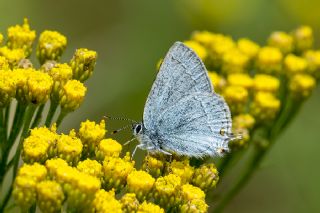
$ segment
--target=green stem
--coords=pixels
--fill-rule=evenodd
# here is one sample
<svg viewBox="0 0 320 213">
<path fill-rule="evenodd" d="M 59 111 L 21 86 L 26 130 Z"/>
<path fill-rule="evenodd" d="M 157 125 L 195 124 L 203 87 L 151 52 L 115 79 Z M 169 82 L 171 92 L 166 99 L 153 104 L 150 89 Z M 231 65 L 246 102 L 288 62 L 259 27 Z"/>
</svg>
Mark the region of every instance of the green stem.
<svg viewBox="0 0 320 213">
<path fill-rule="evenodd" d="M 262 160 L 265 155 L 267 150 L 263 149 L 256 149 L 248 167 L 238 181 L 230 191 L 224 196 L 220 202 L 216 207 L 214 210 L 215 213 L 222 212 L 226 206 L 234 197 L 246 184 L 250 179 L 256 169 L 260 164 Z"/>
<path fill-rule="evenodd" d="M 5 124 L 5 120 L 4 109 L 0 108 L 0 139 L 1 151 L 3 146 L 6 142 L 6 135 Z"/>
<path fill-rule="evenodd" d="M 68 113 L 67 111 L 61 110 L 58 118 L 56 122 L 57 128 L 59 127 L 61 123 L 64 118 Z"/>
<path fill-rule="evenodd" d="M 34 120 L 31 126 L 31 130 L 32 129 L 38 126 L 42 118 L 42 114 L 45 106 L 45 104 L 43 104 L 38 107 L 36 115 Z"/>
<path fill-rule="evenodd" d="M 23 117 L 23 128 L 22 132 L 17 149 L 13 159 L 13 172 L 12 181 L 14 181 L 17 173 L 20 157 L 22 147 L 22 143 L 28 134 L 30 125 L 35 111 L 36 107 L 35 105 L 30 105 L 26 108 L 26 112 Z M 2 204 L 1 203 L 0 212 L 2 212 L 5 208 L 5 207 L 11 196 L 12 192 L 12 184 L 14 183 L 11 183 L 11 186 L 8 192 L 5 196 L 5 198 Z"/>
<path fill-rule="evenodd" d="M 6 138 L 8 138 L 9 128 L 9 121 L 10 115 L 11 103 L 8 103 L 10 104 L 6 107 L 5 112 L 5 121 L 4 119 L 5 124 L 6 136 Z"/>
<path fill-rule="evenodd" d="M 45 120 L 45 125 L 48 127 L 50 127 L 52 122 L 52 120 L 54 116 L 57 109 L 58 105 L 57 103 L 51 101 L 50 104 L 50 106 L 46 121 Z"/>
</svg>

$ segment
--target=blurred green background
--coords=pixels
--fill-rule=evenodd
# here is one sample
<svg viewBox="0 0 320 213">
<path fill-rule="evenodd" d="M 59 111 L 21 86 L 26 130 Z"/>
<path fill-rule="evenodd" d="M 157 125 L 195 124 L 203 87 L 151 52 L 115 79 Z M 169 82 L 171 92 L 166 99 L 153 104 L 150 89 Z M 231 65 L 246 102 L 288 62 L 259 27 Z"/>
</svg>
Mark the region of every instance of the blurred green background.
<svg viewBox="0 0 320 213">
<path fill-rule="evenodd" d="M 37 0 L 14 0 L 6 1 L 2 0 L 0 6 L 1 32 L 5 33 L 8 26 L 22 23 L 24 17 L 29 18 L 31 27 L 39 33 L 46 29 L 57 30 L 68 37 L 68 46 L 62 60 L 68 62 L 76 48 L 85 47 L 98 51 L 99 56 L 95 72 L 92 78 L 87 81 L 88 91 L 86 98 L 80 109 L 67 117 L 62 126 L 63 131 L 79 127 L 79 123 L 87 119 L 98 120 L 104 115 L 120 116 L 132 118 L 137 120 L 141 119 L 145 100 L 156 74 L 155 64 L 163 56 L 174 41 L 187 39 L 193 30 L 209 30 L 230 35 L 234 38 L 247 37 L 263 45 L 270 32 L 277 30 L 289 31 L 301 24 L 308 24 L 314 29 L 316 44 L 319 48 L 320 34 L 320 2 L 316 0 L 295 1 L 291 0 L 230 0 L 226 1 L 212 0 L 164 0 L 160 1 L 142 0 L 129 1 L 121 0 L 114 1 L 108 0 L 79 1 L 73 0 L 64 1 L 60 0 L 51 1 Z M 319 111 L 320 107 L 320 89 L 318 88 L 312 97 L 308 100 L 297 118 L 282 136 L 267 157 L 262 166 L 251 181 L 233 201 L 225 212 L 320 212 L 319 198 L 320 194 L 320 172 L 318 163 L 320 162 L 320 133 L 319 129 L 320 123 Z M 107 125 L 110 131 L 122 125 L 110 121 Z M 123 140 L 130 138 L 128 133 L 121 136 Z"/>
</svg>

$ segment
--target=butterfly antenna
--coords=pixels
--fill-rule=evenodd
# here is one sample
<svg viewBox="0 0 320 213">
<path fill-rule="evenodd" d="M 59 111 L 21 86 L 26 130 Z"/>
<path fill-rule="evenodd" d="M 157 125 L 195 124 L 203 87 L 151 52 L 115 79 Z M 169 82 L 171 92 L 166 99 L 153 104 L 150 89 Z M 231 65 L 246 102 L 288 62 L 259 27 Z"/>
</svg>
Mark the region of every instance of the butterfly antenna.
<svg viewBox="0 0 320 213">
<path fill-rule="evenodd" d="M 122 145 L 124 146 L 128 145 L 128 144 L 136 139 L 137 138 L 133 137 L 129 140 L 127 141 Z"/>
<path fill-rule="evenodd" d="M 133 123 L 137 123 L 137 121 L 127 118 L 119 117 L 104 116 L 103 117 L 106 121 L 107 119 L 114 120 L 118 120 L 129 121 Z"/>
<path fill-rule="evenodd" d="M 111 132 L 113 133 L 110 134 L 115 134 L 123 130 L 127 129 L 127 128 L 132 126 L 132 124 L 129 124 L 125 126 Z"/>
</svg>

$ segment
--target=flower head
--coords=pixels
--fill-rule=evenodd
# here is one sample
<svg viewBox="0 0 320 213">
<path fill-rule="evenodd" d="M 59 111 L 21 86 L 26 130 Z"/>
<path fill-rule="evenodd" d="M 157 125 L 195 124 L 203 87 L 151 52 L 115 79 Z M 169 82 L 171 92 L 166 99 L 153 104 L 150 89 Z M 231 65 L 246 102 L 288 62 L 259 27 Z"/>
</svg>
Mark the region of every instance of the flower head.
<svg viewBox="0 0 320 213">
<path fill-rule="evenodd" d="M 240 86 L 246 88 L 246 89 L 250 89 L 253 85 L 253 80 L 248 74 L 244 73 L 232 73 L 234 74 L 229 74 L 227 78 L 228 85 L 236 86 Z"/>
<path fill-rule="evenodd" d="M 260 72 L 269 74 L 276 73 L 280 72 L 281 68 L 282 59 L 283 57 L 281 52 L 279 49 L 272 47 L 264 47 L 260 49 L 258 54 L 256 58 L 255 65 L 256 67 Z"/>
<path fill-rule="evenodd" d="M 284 60 L 284 66 L 286 73 L 289 77 L 298 73 L 302 73 L 306 72 L 306 71 L 308 64 L 306 60 L 307 59 L 301 58 L 303 57 L 296 56 L 292 54 L 290 54 L 286 56 Z"/>
<path fill-rule="evenodd" d="M 180 208 L 180 212 L 183 213 L 206 213 L 208 210 L 208 206 L 204 200 L 202 199 L 194 199 L 188 202 L 183 204 Z"/>
<path fill-rule="evenodd" d="M 61 158 L 65 160 L 71 165 L 75 165 L 79 160 L 82 152 L 83 146 L 83 145 L 80 139 L 75 137 L 75 135 L 74 131 L 71 131 L 69 135 L 65 135 L 63 134 L 58 138 L 57 143 L 57 155 Z"/>
<path fill-rule="evenodd" d="M 186 159 L 182 161 L 173 160 L 168 166 L 167 169 L 167 173 L 169 172 L 176 175 L 180 177 L 181 181 L 182 184 L 187 183 L 191 180 L 192 177 L 194 172 L 194 169 L 191 165 L 190 167 L 189 161 L 190 160 Z"/>
<path fill-rule="evenodd" d="M 57 182 L 47 180 L 49 181 L 43 181 L 37 184 L 36 188 L 37 196 L 37 204 L 41 211 L 44 212 L 53 213 L 61 211 L 62 206 L 64 199 L 64 195 L 63 191 L 61 187 Z"/>
<path fill-rule="evenodd" d="M 173 207 L 173 206 L 177 205 L 180 201 L 180 195 L 181 179 L 180 177 L 173 174 L 170 174 L 163 177 L 159 177 L 156 181 L 155 183 L 154 196 L 156 203 L 159 203 L 159 205 L 165 208 Z"/>
<path fill-rule="evenodd" d="M 237 114 L 244 111 L 245 108 L 247 103 L 249 94 L 248 93 L 247 89 L 243 88 L 245 87 L 237 86 L 228 86 L 224 89 L 223 94 L 223 96 L 228 104 L 229 104 L 231 112 L 234 114 Z"/>
<path fill-rule="evenodd" d="M 238 49 L 237 48 L 233 48 L 225 52 L 222 58 L 222 70 L 223 72 L 228 74 L 233 73 L 241 73 L 245 72 L 249 62 L 249 57 Z"/>
<path fill-rule="evenodd" d="M 26 57 L 30 56 L 30 55 L 32 51 L 32 45 L 35 39 L 36 35 L 35 31 L 30 29 L 29 22 L 28 24 L 28 19 L 25 18 L 24 21 L 23 25 L 19 25 L 13 26 L 8 28 L 8 39 L 7 46 L 11 49 L 23 49 Z"/>
<path fill-rule="evenodd" d="M 95 66 L 97 57 L 97 53 L 94 51 L 83 48 L 79 48 L 81 49 L 77 49 L 73 57 L 70 62 L 70 65 L 72 69 L 73 73 L 73 79 L 80 80 L 78 81 L 83 82 L 86 80 L 91 76 Z"/>
<path fill-rule="evenodd" d="M 299 53 L 311 48 L 314 40 L 313 33 L 312 29 L 308 26 L 301 26 L 292 32 L 292 33 L 294 40 L 295 47 L 295 51 Z"/>
<path fill-rule="evenodd" d="M 59 95 L 60 98 L 59 101 L 61 108 L 66 111 L 73 111 L 79 108 L 79 107 L 83 100 L 87 89 L 86 88 L 82 83 L 76 80 L 69 80 L 62 88 Z"/>
<path fill-rule="evenodd" d="M 152 189 L 155 182 L 155 180 L 151 175 L 144 171 L 134 171 L 130 173 L 127 178 L 127 188 L 129 192 L 135 193 L 138 199 L 138 200 L 142 201 L 147 199 L 151 190 Z"/>
<path fill-rule="evenodd" d="M 102 139 L 103 139 L 106 133 L 105 124 L 105 120 L 101 120 L 100 124 L 97 124 L 94 122 L 88 120 L 86 121 L 81 123 L 78 135 L 84 145 L 84 153 L 88 156 L 92 155 Z"/>
<path fill-rule="evenodd" d="M 268 39 L 268 45 L 274 47 L 279 48 L 283 54 L 287 54 L 291 52 L 292 52 L 294 46 L 293 45 L 293 40 L 292 36 L 284 32 L 278 31 L 274 32 L 273 32 Z"/>
<path fill-rule="evenodd" d="M 226 80 L 220 75 L 219 75 L 215 72 L 209 71 L 211 72 L 208 72 L 209 79 L 210 79 L 212 84 L 214 87 L 215 91 L 221 91 L 226 85 Z"/>
<path fill-rule="evenodd" d="M 309 50 L 305 52 L 304 57 L 308 63 L 308 67 L 307 69 L 308 73 L 314 76 L 315 78 L 319 79 L 320 77 L 320 51 Z"/>
<path fill-rule="evenodd" d="M 12 98 L 15 97 L 16 91 L 16 85 L 14 75 L 12 72 L 13 71 L 1 70 L 0 73 L 0 108 L 7 106 L 11 101 Z"/>
<path fill-rule="evenodd" d="M 122 208 L 123 212 L 128 213 L 135 212 L 137 211 L 139 206 L 139 202 L 136 197 L 136 194 L 132 193 L 126 193 L 121 199 L 120 201 L 122 205 Z"/>
<path fill-rule="evenodd" d="M 279 79 L 271 75 L 263 74 L 258 74 L 254 76 L 253 87 L 255 91 L 259 91 L 268 92 L 275 94 L 277 93 L 280 86 L 280 82 Z"/>
<path fill-rule="evenodd" d="M 10 66 L 10 68 L 16 68 L 18 65 L 20 61 L 26 57 L 23 49 L 10 49 L 6 46 L 0 48 L 0 55 L 6 58 Z"/>
<path fill-rule="evenodd" d="M 12 194 L 16 203 L 20 206 L 21 209 L 29 209 L 36 201 L 36 180 L 30 177 L 26 176 L 17 176 L 14 183 L 13 187 L 13 191 Z"/>
<path fill-rule="evenodd" d="M 237 48 L 243 53 L 249 57 L 249 59 L 251 59 L 255 58 L 260 48 L 259 45 L 254 42 L 250 40 L 245 38 L 242 38 L 237 41 Z"/>
<path fill-rule="evenodd" d="M 1 71 L 5 70 L 9 70 L 10 66 L 9 68 L 9 63 L 6 57 L 2 56 L 0 56 L 0 69 Z"/>
<path fill-rule="evenodd" d="M 316 81 L 315 78 L 310 75 L 306 74 L 297 74 L 290 79 L 289 88 L 290 92 L 292 93 L 295 98 L 300 99 L 304 99 L 310 96 L 312 92 L 316 85 Z"/>
<path fill-rule="evenodd" d="M 215 187 L 219 179 L 218 172 L 216 167 L 214 164 L 210 163 L 211 164 L 204 164 L 200 166 L 201 167 L 195 169 L 193 177 L 191 180 L 191 183 L 195 186 L 196 186 L 205 191 L 209 191 L 211 189 Z"/>
<path fill-rule="evenodd" d="M 258 92 L 255 96 L 254 101 L 251 107 L 252 111 L 252 113 L 256 119 L 260 122 L 261 121 L 269 121 L 274 119 L 277 114 L 277 113 L 280 108 L 280 102 L 272 93 L 262 92 Z"/>
<path fill-rule="evenodd" d="M 109 139 L 104 139 L 100 141 L 98 146 L 96 149 L 96 155 L 97 159 L 102 160 L 100 161 L 104 160 L 105 157 L 119 157 L 120 154 L 122 149 L 122 145 L 115 140 L 108 138 Z"/>
<path fill-rule="evenodd" d="M 127 178 L 127 177 L 134 169 L 134 162 L 128 161 L 126 159 L 110 157 L 106 157 L 104 161 L 103 162 L 104 182 L 105 188 L 109 189 L 114 188 L 118 190 L 123 188 L 126 182 Z"/>
<path fill-rule="evenodd" d="M 50 31 L 46 30 L 40 34 L 37 50 L 37 57 L 41 64 L 43 64 L 48 60 L 52 60 L 59 61 L 59 60 L 65 49 L 67 44 L 67 38 L 63 35 L 56 31 Z"/>
<path fill-rule="evenodd" d="M 164 209 L 163 209 L 159 206 L 152 203 L 149 203 L 145 201 L 140 205 L 139 205 L 137 213 L 163 213 L 165 212 Z"/>
<path fill-rule="evenodd" d="M 121 204 L 118 200 L 115 199 L 115 194 L 113 190 L 108 192 L 102 189 L 100 189 L 97 193 L 96 191 L 95 197 L 93 201 L 93 205 L 94 212 L 101 213 L 111 212 L 116 213 L 122 213 Z"/>
<path fill-rule="evenodd" d="M 159 156 L 147 155 L 144 159 L 142 167 L 143 170 L 145 170 L 154 177 L 156 177 L 156 178 L 162 175 L 162 172 L 164 168 L 164 163 L 162 158 L 161 160 L 161 156 Z"/>
<path fill-rule="evenodd" d="M 78 162 L 77 169 L 81 172 L 98 178 L 102 177 L 102 165 L 98 162 L 95 160 L 87 159 L 83 161 Z"/>
</svg>

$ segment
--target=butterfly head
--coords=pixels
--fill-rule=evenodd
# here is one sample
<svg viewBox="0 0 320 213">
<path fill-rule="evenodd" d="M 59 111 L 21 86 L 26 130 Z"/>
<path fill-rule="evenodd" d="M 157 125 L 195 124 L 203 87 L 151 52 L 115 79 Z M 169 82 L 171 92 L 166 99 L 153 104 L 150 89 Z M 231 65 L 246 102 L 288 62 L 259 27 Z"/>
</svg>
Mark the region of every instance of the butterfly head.
<svg viewBox="0 0 320 213">
<path fill-rule="evenodd" d="M 138 136 L 143 133 L 143 129 L 144 129 L 143 123 L 136 123 L 132 124 L 132 127 L 133 135 L 137 137 Z"/>
</svg>

